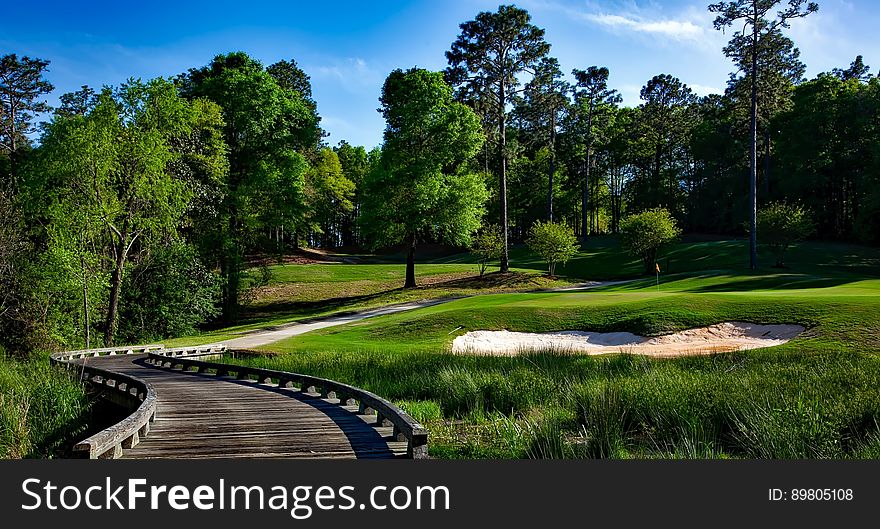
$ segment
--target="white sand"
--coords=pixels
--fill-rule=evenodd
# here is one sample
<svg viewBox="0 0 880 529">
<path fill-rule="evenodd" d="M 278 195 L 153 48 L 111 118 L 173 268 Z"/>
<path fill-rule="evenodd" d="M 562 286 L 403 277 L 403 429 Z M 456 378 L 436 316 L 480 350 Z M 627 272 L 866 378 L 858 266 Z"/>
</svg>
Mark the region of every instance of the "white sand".
<svg viewBox="0 0 880 529">
<path fill-rule="evenodd" d="M 734 351 L 767 347 L 783 344 L 802 333 L 806 329 L 799 325 L 761 325 L 739 322 L 726 322 L 707 327 L 691 329 L 657 337 L 649 338 L 626 332 L 600 333 L 592 332 L 568 331 L 549 333 L 528 333 L 503 331 L 471 331 L 454 339 L 452 349 L 453 353 L 497 355 L 514 355 L 522 352 L 545 351 L 549 350 L 562 352 L 591 354 L 626 353 L 646 355 L 656 357 L 672 357 Z"/>
</svg>

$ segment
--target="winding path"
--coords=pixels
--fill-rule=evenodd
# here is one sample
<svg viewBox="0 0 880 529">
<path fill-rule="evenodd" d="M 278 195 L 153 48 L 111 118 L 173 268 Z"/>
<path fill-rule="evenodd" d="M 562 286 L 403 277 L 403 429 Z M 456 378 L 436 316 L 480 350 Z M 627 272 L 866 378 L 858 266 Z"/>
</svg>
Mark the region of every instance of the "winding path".
<svg viewBox="0 0 880 529">
<path fill-rule="evenodd" d="M 244 336 L 219 342 L 231 349 L 245 349 L 259 347 L 312 331 L 359 321 L 369 318 L 438 305 L 461 299 L 492 294 L 473 294 L 467 295 L 389 305 L 380 308 L 349 312 L 250 331 Z M 618 281 L 590 281 L 568 286 L 528 291 L 533 293 L 552 292 L 580 292 L 606 286 L 628 283 L 633 280 L 622 280 Z"/>
<path fill-rule="evenodd" d="M 379 396 L 344 384 L 297 374 L 195 360 L 199 347 L 168 351 L 157 345 L 100 350 L 75 351 L 53 354 L 53 362 L 81 371 L 93 384 L 105 391 L 110 398 L 136 408 L 127 419 L 79 443 L 75 449 L 87 457 L 162 458 L 421 458 L 427 455 L 427 431 L 409 416 Z M 206 348 L 213 351 L 259 347 L 310 331 L 449 302 L 459 297 L 398 304 L 368 310 L 339 314 L 254 331 Z M 558 291 L 579 291 L 615 283 L 593 282 L 554 290 Z"/>
<path fill-rule="evenodd" d="M 162 458 L 379 458 L 405 457 L 408 443 L 391 439 L 391 426 L 375 427 L 375 416 L 358 414 L 358 405 L 338 406 L 338 399 L 323 398 L 318 393 L 279 388 L 275 385 L 175 370 L 162 369 L 143 363 L 147 356 L 136 354 L 100 357 L 87 360 L 89 364 L 110 371 L 136 377 L 151 385 L 156 392 L 158 412 L 148 435 L 132 448 L 123 451 L 123 458 L 151 459 Z"/>
</svg>

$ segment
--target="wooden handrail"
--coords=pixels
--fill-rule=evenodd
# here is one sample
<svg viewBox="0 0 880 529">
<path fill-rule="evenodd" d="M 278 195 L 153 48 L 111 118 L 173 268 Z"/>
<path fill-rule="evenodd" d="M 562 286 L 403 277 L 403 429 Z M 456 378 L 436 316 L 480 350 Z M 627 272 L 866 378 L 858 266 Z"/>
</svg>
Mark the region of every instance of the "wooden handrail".
<svg viewBox="0 0 880 529">
<path fill-rule="evenodd" d="M 288 372 L 230 364 L 200 361 L 197 357 L 222 354 L 228 351 L 224 345 L 211 345 L 166 349 L 161 345 L 147 345 L 81 350 L 55 353 L 50 356 L 50 363 L 83 373 L 82 378 L 99 387 L 116 389 L 114 395 L 123 397 L 134 410 L 130 415 L 118 423 L 76 444 L 73 451 L 79 456 L 93 459 L 121 457 L 123 449 L 133 447 L 148 434 L 157 412 L 157 396 L 152 386 L 139 378 L 86 365 L 87 358 L 132 354 L 147 354 L 146 362 L 155 366 L 173 369 L 179 368 L 186 372 L 194 368 L 196 373 L 213 374 L 218 377 L 233 376 L 241 381 L 255 379 L 260 384 L 276 384 L 281 388 L 290 388 L 293 384 L 302 392 L 315 391 L 326 399 L 332 395 L 342 407 L 357 402 L 359 414 L 376 414 L 375 427 L 393 425 L 393 439 L 407 441 L 407 457 L 415 459 L 427 458 L 428 432 L 422 425 L 392 403 L 366 390 L 331 380 Z"/>
<path fill-rule="evenodd" d="M 254 378 L 259 384 L 276 384 L 281 388 L 288 388 L 294 385 L 302 392 L 315 392 L 326 398 L 332 394 L 342 406 L 357 401 L 359 414 L 376 414 L 375 426 L 393 426 L 393 437 L 397 440 L 407 440 L 407 457 L 415 459 L 427 458 L 428 432 L 422 425 L 392 403 L 368 391 L 349 385 L 327 379 L 294 373 L 232 364 L 209 362 L 188 358 L 185 352 L 176 350 L 149 352 L 146 362 L 156 366 L 188 372 L 193 368 L 195 373 L 212 374 L 218 377 L 230 376 L 240 380 L 250 380 Z M 209 353 L 196 353 L 201 355 L 208 354 L 217 354 L 220 350 Z"/>
<path fill-rule="evenodd" d="M 122 397 L 134 410 L 130 415 L 121 421 L 77 443 L 73 449 L 74 454 L 80 457 L 92 459 L 121 457 L 123 449 L 135 447 L 149 432 L 151 423 L 155 420 L 157 409 L 157 396 L 152 386 L 139 378 L 94 367 L 75 361 L 97 356 L 128 354 L 141 354 L 155 350 L 161 350 L 163 346 L 144 346 L 96 349 L 56 353 L 50 356 L 50 362 L 81 373 L 82 378 L 99 387 L 112 389 L 117 392 L 113 395 Z"/>
</svg>

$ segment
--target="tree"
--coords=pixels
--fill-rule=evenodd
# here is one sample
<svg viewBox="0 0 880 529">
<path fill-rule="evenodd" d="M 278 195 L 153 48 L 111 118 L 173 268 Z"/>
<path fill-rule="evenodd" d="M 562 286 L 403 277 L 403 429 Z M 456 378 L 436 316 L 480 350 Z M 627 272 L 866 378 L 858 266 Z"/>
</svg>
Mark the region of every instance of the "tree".
<svg viewBox="0 0 880 529">
<path fill-rule="evenodd" d="M 647 179 L 647 185 L 642 194 L 646 201 L 641 205 L 653 207 L 661 206 L 673 211 L 679 210 L 681 188 L 679 184 L 681 177 L 681 172 L 678 167 L 678 157 L 689 144 L 688 137 L 692 126 L 696 119 L 695 106 L 696 98 L 691 89 L 679 79 L 667 74 L 653 76 L 642 89 L 640 94 L 643 101 L 641 116 L 643 146 L 650 155 L 650 172 Z"/>
<path fill-rule="evenodd" d="M 621 223 L 621 243 L 626 250 L 633 255 L 642 259 L 645 274 L 650 274 L 654 272 L 657 261 L 658 253 L 662 246 L 676 239 L 682 233 L 669 211 L 663 208 L 655 208 L 624 218 Z"/>
<path fill-rule="evenodd" d="M 476 99 L 489 100 L 483 106 L 497 118 L 498 145 L 497 152 L 499 176 L 500 225 L 504 247 L 501 258 L 501 272 L 509 271 L 508 240 L 507 184 L 507 142 L 506 131 L 507 107 L 511 97 L 520 91 L 518 76 L 523 72 L 534 69 L 540 59 L 548 53 L 550 46 L 544 40 L 544 30 L 530 24 L 531 18 L 527 11 L 511 5 L 501 5 L 497 12 L 481 12 L 472 20 L 460 25 L 461 33 L 446 54 L 450 66 L 446 71 L 447 80 L 454 86 L 459 86 L 459 100 Z"/>
<path fill-rule="evenodd" d="M 59 229 L 84 229 L 94 223 L 100 223 L 107 236 L 106 244 L 94 245 L 105 249 L 110 274 L 108 303 L 104 327 L 104 343 L 111 346 L 115 336 L 126 265 L 132 254 L 149 247 L 149 242 L 173 235 L 185 213 L 192 195 L 187 183 L 175 175 L 174 166 L 182 157 L 182 150 L 177 147 L 203 132 L 202 127 L 220 128 L 219 108 L 190 103 L 179 97 L 175 85 L 163 78 L 147 82 L 129 81 L 113 93 L 108 88 L 100 95 L 93 109 L 85 116 L 58 116 L 48 127 L 40 149 L 49 190 L 60 205 L 52 222 Z M 81 221 L 68 222 L 70 213 L 76 213 Z M 220 150 L 207 156 L 223 156 Z"/>
<path fill-rule="evenodd" d="M 335 151 L 329 148 L 322 148 L 318 154 L 318 158 L 306 175 L 306 202 L 310 226 L 312 230 L 322 234 L 323 246 L 339 246 L 341 225 L 347 215 L 351 213 L 354 208 L 353 202 L 355 187 L 354 183 L 345 176 L 339 159 Z"/>
<path fill-rule="evenodd" d="M 565 263 L 578 252 L 578 240 L 572 228 L 565 223 L 549 221 L 538 221 L 530 228 L 529 235 L 526 242 L 529 248 L 548 263 L 548 273 L 551 277 L 555 276 L 555 268 L 557 263 Z"/>
<path fill-rule="evenodd" d="M 406 71 L 394 70 L 384 82 L 381 99 L 381 111 L 386 121 L 380 164 L 365 178 L 364 211 L 360 219 L 373 247 L 405 243 L 408 249 L 405 288 L 415 287 L 415 252 L 418 241 L 427 236 L 454 244 L 464 245 L 470 243 L 471 235 L 479 228 L 487 193 L 481 176 L 468 171 L 467 163 L 479 150 L 484 140 L 479 119 L 472 110 L 453 100 L 451 87 L 443 81 L 443 74 L 414 68 Z"/>
<path fill-rule="evenodd" d="M 353 246 L 361 242 L 356 228 L 362 202 L 362 187 L 365 178 L 371 169 L 371 159 L 369 154 L 363 146 L 352 146 L 343 139 L 334 149 L 341 165 L 344 176 L 354 184 L 353 209 L 343 220 L 341 237 L 343 246 Z"/>
<path fill-rule="evenodd" d="M 562 114 L 569 103 L 568 94 L 570 87 L 563 79 L 563 75 L 557 59 L 545 56 L 537 65 L 533 79 L 525 86 L 525 98 L 524 103 L 526 116 L 530 122 L 532 130 L 532 134 L 536 140 L 547 147 L 550 158 L 547 172 L 548 176 L 546 207 L 546 219 L 553 221 L 554 186 L 554 179 L 557 168 L 557 156 L 556 147 L 557 130 L 562 118 Z"/>
<path fill-rule="evenodd" d="M 501 235 L 501 231 L 496 225 L 489 225 L 480 230 L 474 238 L 472 246 L 472 251 L 478 256 L 480 265 L 480 277 L 484 275 L 491 261 L 498 259 L 501 255 L 503 250 L 503 243 Z"/>
<path fill-rule="evenodd" d="M 88 112 L 92 110 L 97 102 L 97 95 L 95 91 L 87 85 L 83 85 L 80 90 L 74 92 L 66 93 L 60 96 L 61 106 L 55 110 L 56 115 L 68 116 L 85 116 Z"/>
<path fill-rule="evenodd" d="M 744 22 L 740 35 L 749 35 L 748 58 L 748 70 L 751 77 L 750 135 L 750 208 L 750 269 L 756 269 L 758 265 L 757 258 L 757 199 L 758 89 L 759 77 L 764 74 L 759 68 L 759 56 L 769 37 L 779 28 L 788 28 L 791 19 L 804 17 L 818 10 L 818 4 L 804 0 L 789 0 L 786 7 L 777 13 L 771 21 L 766 17 L 781 0 L 738 0 L 727 2 L 720 2 L 709 6 L 709 11 L 718 14 L 714 22 L 714 27 L 721 31 L 739 21 Z M 743 59 L 742 55 L 733 57 L 735 61 Z"/>
<path fill-rule="evenodd" d="M 757 127 L 759 131 L 759 139 L 763 137 L 764 165 L 762 191 L 766 200 L 770 201 L 770 175 L 772 144 L 771 123 L 774 118 L 791 106 L 791 94 L 795 85 L 802 82 L 806 67 L 800 59 L 800 52 L 794 45 L 793 41 L 783 35 L 779 28 L 767 33 L 758 52 L 757 65 L 761 75 L 757 80 Z M 751 62 L 751 40 L 747 35 L 736 34 L 724 49 L 725 54 L 736 59 L 739 72 L 730 75 L 726 94 L 732 102 L 731 109 L 739 132 L 746 136 L 750 121 L 752 81 L 749 66 Z"/>
<path fill-rule="evenodd" d="M 858 55 L 847 69 L 842 69 L 834 68 L 831 73 L 844 81 L 855 79 L 861 82 L 867 82 L 873 77 L 870 73 L 870 67 L 864 64 L 862 55 Z"/>
<path fill-rule="evenodd" d="M 585 70 L 572 69 L 576 82 L 575 100 L 580 117 L 584 118 L 583 131 L 585 146 L 584 179 L 582 192 L 581 227 L 581 237 L 585 240 L 589 232 L 588 223 L 588 207 L 590 199 L 592 159 L 594 146 L 598 137 L 600 140 L 604 135 L 604 125 L 608 124 L 607 118 L 594 123 L 597 113 L 602 111 L 619 103 L 622 99 L 616 90 L 609 89 L 607 84 L 609 76 L 609 68 L 592 66 Z"/>
<path fill-rule="evenodd" d="M 768 246 L 776 257 L 775 268 L 785 268 L 784 257 L 787 250 L 793 243 L 801 241 L 813 233 L 814 227 L 807 211 L 800 206 L 783 203 L 771 203 L 764 207 L 758 214 L 758 230 L 762 238 L 762 242 Z"/>
<path fill-rule="evenodd" d="M 51 92 L 54 88 L 43 76 L 50 61 L 25 56 L 20 58 L 15 54 L 0 55 L 0 155 L 8 155 L 10 162 L 10 178 L 15 176 L 16 157 L 21 148 L 29 144 L 27 135 L 34 131 L 33 119 L 35 115 L 49 110 L 49 105 L 40 97 Z"/>
<path fill-rule="evenodd" d="M 223 109 L 225 143 L 228 147 L 229 172 L 223 184 L 224 193 L 216 208 L 213 229 L 202 234 L 204 253 L 219 265 L 224 280 L 222 300 L 224 320 L 233 322 L 238 316 L 238 297 L 245 251 L 253 246 L 258 234 L 265 233 L 265 221 L 275 217 L 265 214 L 267 205 L 264 198 L 274 193 L 290 198 L 284 209 L 291 212 L 301 209 L 304 194 L 295 192 L 305 184 L 301 161 L 302 152 L 314 151 L 321 137 L 316 115 L 308 101 L 299 90 L 303 88 L 300 83 L 275 71 L 286 88 L 258 62 L 242 52 L 219 55 L 206 67 L 191 70 L 180 78 L 182 93 L 190 98 L 204 97 L 219 105 Z M 283 181 L 286 189 L 280 190 L 269 186 Z M 301 227 L 292 225 L 288 231 L 292 233 Z"/>
</svg>

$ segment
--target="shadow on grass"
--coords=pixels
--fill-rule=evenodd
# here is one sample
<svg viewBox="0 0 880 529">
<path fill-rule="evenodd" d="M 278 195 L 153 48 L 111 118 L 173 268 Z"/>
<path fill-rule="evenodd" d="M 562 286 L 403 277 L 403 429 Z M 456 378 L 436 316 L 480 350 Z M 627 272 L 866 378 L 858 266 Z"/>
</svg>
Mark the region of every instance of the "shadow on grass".
<svg viewBox="0 0 880 529">
<path fill-rule="evenodd" d="M 798 276 L 800 275 L 769 275 L 771 276 L 747 277 L 733 281 L 695 287 L 682 290 L 686 292 L 702 293 L 719 292 L 765 290 L 791 290 L 835 287 L 858 281 L 862 278 Z"/>
<path fill-rule="evenodd" d="M 423 284 L 412 289 L 396 288 L 363 295 L 349 296 L 309 301 L 281 301 L 251 306 L 244 309 L 243 316 L 237 325 L 249 325 L 284 316 L 311 316 L 318 312 L 327 313 L 338 313 L 354 305 L 367 305 L 388 298 L 391 303 L 398 302 L 413 301 L 420 298 L 419 294 L 431 292 L 431 297 L 436 297 L 436 290 L 446 291 L 449 297 L 459 296 L 468 291 L 490 291 L 503 289 L 520 290 L 535 289 L 542 286 L 534 275 L 520 272 L 510 272 L 506 273 L 492 272 L 481 276 L 473 276 L 433 282 L 428 278 L 423 278 Z M 405 293 L 410 294 L 413 299 L 399 300 L 392 298 Z"/>
</svg>

